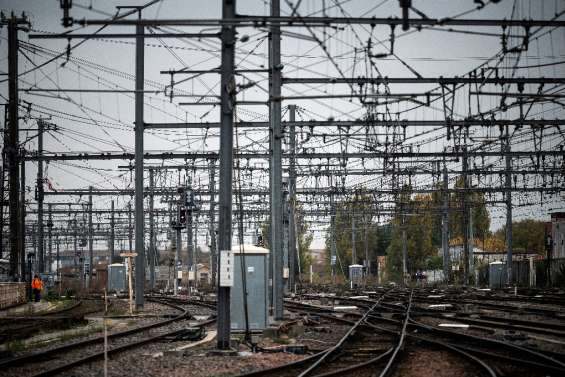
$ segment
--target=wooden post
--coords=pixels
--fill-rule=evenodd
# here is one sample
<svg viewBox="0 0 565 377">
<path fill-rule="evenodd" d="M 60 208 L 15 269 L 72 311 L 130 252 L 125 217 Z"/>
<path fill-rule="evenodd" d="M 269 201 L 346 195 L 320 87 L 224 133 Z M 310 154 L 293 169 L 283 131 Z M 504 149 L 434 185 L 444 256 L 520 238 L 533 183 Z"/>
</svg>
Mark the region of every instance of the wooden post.
<svg viewBox="0 0 565 377">
<path fill-rule="evenodd" d="M 129 252 L 131 253 L 121 253 L 120 256 L 123 257 L 127 257 L 128 259 L 128 272 L 127 270 L 128 275 L 129 295 L 129 310 L 131 316 L 133 313 L 133 296 L 132 275 L 132 258 L 138 255 L 135 253 Z M 139 294 L 139 291 L 135 293 Z M 143 294 L 143 292 L 140 293 Z"/>
</svg>

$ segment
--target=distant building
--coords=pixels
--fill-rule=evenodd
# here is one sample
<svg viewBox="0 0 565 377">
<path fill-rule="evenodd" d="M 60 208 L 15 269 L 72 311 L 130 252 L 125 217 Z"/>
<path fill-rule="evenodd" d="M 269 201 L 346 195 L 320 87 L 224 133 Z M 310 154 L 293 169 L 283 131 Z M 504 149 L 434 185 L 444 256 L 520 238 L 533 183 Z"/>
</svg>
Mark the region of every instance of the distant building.
<svg viewBox="0 0 565 377">
<path fill-rule="evenodd" d="M 507 255 L 506 251 L 486 250 L 473 245 L 472 252 L 475 261 L 479 262 L 482 261 L 488 263 L 496 261 L 506 261 Z M 463 259 L 463 245 L 449 245 L 449 251 L 451 263 L 455 263 Z M 527 259 L 531 257 L 538 258 L 542 258 L 542 256 L 536 253 L 530 252 L 520 252 L 514 251 L 512 257 L 514 261 Z M 443 257 L 443 252 L 441 248 L 438 248 L 438 255 Z"/>
<path fill-rule="evenodd" d="M 312 262 L 313 272 L 318 274 L 323 273 L 325 272 L 326 260 L 326 250 L 327 249 L 324 248 L 320 249 L 310 249 L 309 251 L 312 258 Z M 310 271 L 303 271 L 304 273 L 308 273 Z"/>
<path fill-rule="evenodd" d="M 565 258 L 565 212 L 556 212 L 551 214 L 551 227 L 552 249 L 551 257 L 554 259 Z"/>
</svg>

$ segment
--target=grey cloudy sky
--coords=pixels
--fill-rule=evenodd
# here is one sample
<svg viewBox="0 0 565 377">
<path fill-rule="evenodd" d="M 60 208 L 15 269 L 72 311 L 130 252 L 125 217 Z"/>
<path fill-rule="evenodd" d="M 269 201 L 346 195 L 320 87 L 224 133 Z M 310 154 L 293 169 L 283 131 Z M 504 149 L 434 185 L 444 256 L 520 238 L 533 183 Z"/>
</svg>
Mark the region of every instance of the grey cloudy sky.
<svg viewBox="0 0 565 377">
<path fill-rule="evenodd" d="M 33 104 L 31 117 L 48 116 L 61 129 L 45 136 L 45 149 L 50 152 L 89 151 L 133 151 L 133 94 L 50 93 L 53 98 L 22 92 L 21 99 Z M 134 45 L 132 40 L 90 40 L 73 50 L 69 62 L 63 57 L 39 69 L 32 68 L 66 49 L 67 41 L 29 40 L 26 33 L 20 33 L 23 54 L 20 58 L 20 72 L 33 71 L 21 77 L 20 87 L 50 88 L 133 89 Z M 411 77 L 415 75 L 406 64 L 423 76 L 452 76 L 465 74 L 499 52 L 501 28 L 472 28 L 491 35 L 472 35 L 433 29 L 404 33 L 397 27 L 394 53 L 404 62 L 392 57 L 374 61 L 381 74 L 390 77 Z M 211 69 L 219 66 L 220 44 L 216 40 L 150 39 L 146 41 L 145 88 L 156 91 L 145 96 L 145 122 L 218 121 L 219 108 L 211 106 L 179 106 L 179 102 L 190 102 L 196 99 L 177 97 L 171 102 L 161 91 L 169 82 L 169 76 L 159 74 L 160 70 L 174 68 Z M 565 2 L 555 0 L 504 0 L 473 12 L 476 5 L 472 0 L 414 0 L 414 7 L 432 18 L 450 17 L 469 11 L 465 18 L 549 19 L 565 9 Z M 343 26 L 343 30 L 317 28 L 314 32 L 323 41 L 333 60 L 346 77 L 366 75 L 368 64 L 362 52 L 371 38 L 375 55 L 387 51 L 390 28 L 382 25 L 375 28 Z M 114 170 L 128 161 L 50 163 L 45 172 L 56 188 L 115 187 L 132 187 L 131 173 Z M 282 40 L 283 74 L 288 77 L 339 76 L 339 71 L 316 42 L 284 36 Z M 399 17 L 398 1 L 341 0 L 303 0 L 298 12 L 303 15 Z M 146 132 L 145 150 L 186 151 L 216 151 L 218 132 L 214 130 Z M 0 0 L 0 8 L 5 12 L 25 12 L 30 18 L 33 33 L 60 32 L 66 30 L 59 24 L 62 16 L 58 0 Z M 220 1 L 199 1 L 165 0 L 144 11 L 144 18 L 219 18 L 221 13 Z M 359 102 L 346 99 L 294 101 L 301 109 L 299 119 L 356 119 L 365 116 L 366 110 Z M 565 56 L 565 30 L 556 29 L 533 40 L 528 51 L 522 54 L 520 64 L 524 66 L 563 61 Z M 239 43 L 236 62 L 240 68 L 268 67 L 268 40 L 266 31 L 246 27 L 238 32 L 250 36 L 249 42 Z M 143 1 L 101 1 L 75 0 L 71 15 L 76 18 L 99 19 L 116 12 L 115 5 L 140 5 Z M 207 75 L 174 86 L 178 94 L 219 94 L 219 76 Z M 445 139 L 443 131 L 421 136 L 425 129 L 408 129 L 408 135 L 420 151 L 437 151 L 450 144 Z M 434 106 L 407 111 L 414 104 L 404 103 L 390 105 L 389 110 L 408 119 L 443 119 L 443 112 L 438 101 Z M 349 94 L 349 87 L 342 85 L 292 86 L 283 87 L 283 95 L 310 94 Z M 550 209 L 563 207 L 562 200 L 535 198 L 537 204 L 516 209 L 516 216 L 545 218 Z M 258 83 L 239 96 L 246 100 L 267 100 L 268 80 L 266 74 L 249 74 L 238 82 L 254 81 Z M 263 131 L 242 131 L 237 134 L 240 145 L 248 150 L 267 151 L 268 132 Z M 269 2 L 260 0 L 239 0 L 237 10 L 239 14 L 265 15 L 269 14 Z M 564 76 L 564 64 L 520 70 L 518 76 Z M 236 115 L 243 120 L 267 120 L 267 106 L 240 106 Z M 532 117 L 563 118 L 563 105 L 546 103 L 534 106 Z M 320 151 L 338 151 L 342 148 L 336 140 L 326 143 L 315 138 L 300 145 Z M 347 186 L 375 187 L 382 184 L 383 177 L 348 177 Z M 460 120 L 469 114 L 467 94 L 463 92 L 456 97 L 455 114 Z M 7 72 L 7 52 L 6 29 L 0 31 L 0 71 Z M 422 92 L 432 89 L 433 85 L 396 85 L 392 92 Z M 257 173 L 246 183 L 255 187 L 267 187 L 267 174 Z M 327 181 L 304 177 L 300 183 L 305 186 L 328 185 Z M 493 230 L 502 224 L 501 209 L 492 208 Z M 496 138 L 499 130 L 478 130 L 476 138 Z M 545 140 L 545 148 L 556 148 L 564 142 L 560 136 Z M 496 97 L 481 100 L 482 109 L 499 106 Z M 29 164 L 27 186 L 34 188 L 35 165 Z M 108 208 L 110 197 L 100 197 L 95 200 L 95 208 Z M 110 27 L 103 32 L 133 32 L 131 27 Z M 517 36 L 510 41 L 519 44 L 524 31 L 517 28 L 510 31 Z M 176 176 L 159 177 L 161 184 L 175 184 Z M 195 181 L 205 186 L 208 180 L 207 174 L 196 174 Z M 347 148 L 351 151 L 361 148 L 358 140 L 352 140 Z M 195 31 L 199 28 L 163 28 L 164 31 Z M 309 36 L 310 30 L 296 27 L 291 31 Z M 281 0 L 283 15 L 289 13 L 288 2 Z M 499 116 L 510 119 L 517 117 L 516 110 Z M 515 62 L 508 57 L 500 67 L 510 67 Z M 7 98 L 7 84 L 0 85 L 0 93 Z M 320 246 L 324 233 L 317 233 L 315 245 Z M 95 27 L 77 28 L 77 32 L 93 32 Z M 531 195 L 517 198 L 527 203 L 534 202 Z M 367 166 L 381 166 L 381 161 L 366 161 Z M 130 198 L 118 198 L 118 206 L 124 206 Z M 266 167 L 268 161 L 254 161 L 250 163 Z M 526 140 L 518 148 L 533 148 Z M 28 144 L 29 151 L 37 149 L 33 141 Z M 358 160 L 350 167 L 360 167 Z M 418 184 L 430 184 L 429 179 Z M 53 197 L 52 201 L 67 200 Z"/>
</svg>

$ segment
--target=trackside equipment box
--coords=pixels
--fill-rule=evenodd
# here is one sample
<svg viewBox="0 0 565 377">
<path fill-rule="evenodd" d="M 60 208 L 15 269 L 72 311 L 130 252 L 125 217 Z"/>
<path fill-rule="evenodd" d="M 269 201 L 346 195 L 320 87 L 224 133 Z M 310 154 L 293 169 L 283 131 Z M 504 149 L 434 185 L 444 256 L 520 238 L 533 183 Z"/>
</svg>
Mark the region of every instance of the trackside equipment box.
<svg viewBox="0 0 565 377">
<path fill-rule="evenodd" d="M 124 264 L 115 263 L 107 266 L 107 292 L 115 292 L 117 293 L 126 291 L 126 270 Z"/>
<path fill-rule="evenodd" d="M 234 330 L 245 330 L 245 311 L 243 285 L 243 275 L 245 275 L 247 291 L 247 303 L 249 327 L 252 330 L 260 330 L 266 328 L 268 324 L 268 262 L 269 250 L 264 248 L 252 245 L 240 245 L 234 245 L 232 251 L 234 256 L 233 261 L 233 286 L 231 289 L 231 300 L 230 304 L 231 322 L 231 328 Z"/>
</svg>

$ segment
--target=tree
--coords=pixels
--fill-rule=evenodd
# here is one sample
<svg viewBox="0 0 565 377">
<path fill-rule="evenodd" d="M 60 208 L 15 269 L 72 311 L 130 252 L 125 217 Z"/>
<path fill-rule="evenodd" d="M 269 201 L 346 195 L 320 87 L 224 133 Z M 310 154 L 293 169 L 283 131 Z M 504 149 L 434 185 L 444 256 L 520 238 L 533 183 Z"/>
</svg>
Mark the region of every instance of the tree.
<svg viewBox="0 0 565 377">
<path fill-rule="evenodd" d="M 484 193 L 475 192 L 467 194 L 467 207 L 472 210 L 473 238 L 485 239 L 489 235 L 490 223 L 490 216 L 486 207 L 486 202 Z M 450 238 L 463 237 L 463 214 L 461 210 L 463 209 L 465 200 L 464 193 L 453 193 L 450 197 L 450 208 L 461 209 L 458 211 L 450 211 Z M 459 177 L 456 182 L 455 187 L 458 188 L 463 188 L 464 184 L 463 177 Z"/>
<path fill-rule="evenodd" d="M 437 254 L 437 248 L 433 245 L 432 236 L 434 228 L 434 216 L 433 212 L 434 206 L 433 200 L 431 195 L 417 195 L 412 199 L 410 196 L 410 187 L 405 187 L 401 192 L 399 204 L 398 204 L 400 211 L 391 222 L 393 227 L 391 241 L 387 250 L 387 271 L 390 278 L 397 281 L 402 279 L 403 261 L 403 229 L 406 233 L 407 265 L 407 269 L 410 274 L 420 269 L 426 269 L 429 259 Z"/>
<path fill-rule="evenodd" d="M 528 219 L 517 221 L 512 223 L 512 247 L 514 251 L 521 252 L 536 253 L 541 255 L 545 255 L 545 246 L 544 242 L 545 238 L 545 226 L 543 221 Z M 505 242 L 506 232 L 506 226 L 504 226 L 495 232 L 495 236 L 503 242 Z"/>
<path fill-rule="evenodd" d="M 304 214 L 301 206 L 296 206 L 295 211 L 296 235 L 297 239 L 300 264 L 300 272 L 308 271 L 310 266 L 312 263 L 312 257 L 310 251 L 310 247 L 313 240 L 313 234 L 309 231 L 309 227 L 304 218 Z M 266 221 L 261 225 L 261 231 L 264 247 L 269 249 L 270 235 L 270 222 Z"/>
<path fill-rule="evenodd" d="M 374 203 L 372 198 L 367 195 L 354 194 L 354 196 L 343 202 L 337 204 L 335 209 L 334 230 L 330 226 L 326 234 L 326 259 L 329 265 L 332 242 L 332 237 L 335 236 L 336 250 L 338 259 L 342 266 L 345 267 L 351 264 L 359 264 L 365 257 L 367 252 L 369 260 L 375 260 L 378 252 L 378 224 L 374 223 L 372 217 Z M 352 252 L 353 248 L 352 239 L 353 221 L 355 221 L 355 241 L 356 259 L 352 261 Z"/>
</svg>

